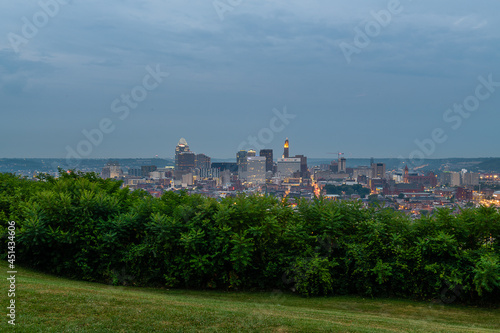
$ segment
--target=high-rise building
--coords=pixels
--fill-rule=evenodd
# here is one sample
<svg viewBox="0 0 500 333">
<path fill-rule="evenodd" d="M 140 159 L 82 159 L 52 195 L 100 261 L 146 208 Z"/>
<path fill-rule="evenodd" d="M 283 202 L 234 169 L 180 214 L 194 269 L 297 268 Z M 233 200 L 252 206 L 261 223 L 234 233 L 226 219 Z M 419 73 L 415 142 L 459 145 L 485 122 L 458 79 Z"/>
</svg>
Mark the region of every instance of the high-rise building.
<svg viewBox="0 0 500 333">
<path fill-rule="evenodd" d="M 249 156 L 247 159 L 247 164 L 246 181 L 255 185 L 264 184 L 266 180 L 266 157 Z"/>
<path fill-rule="evenodd" d="M 441 174 L 440 181 L 441 185 L 445 185 L 453 187 L 457 187 L 461 185 L 461 174 L 458 172 L 444 172 Z"/>
<path fill-rule="evenodd" d="M 240 179 L 244 179 L 246 171 L 247 171 L 247 158 L 248 152 L 244 150 L 240 150 L 237 154 L 236 157 L 238 168 L 238 175 Z"/>
<path fill-rule="evenodd" d="M 292 177 L 296 173 L 300 173 L 301 169 L 301 159 L 299 158 L 280 158 L 277 162 L 277 171 L 280 175 L 283 178 Z"/>
<path fill-rule="evenodd" d="M 374 163 L 371 165 L 372 171 L 372 178 L 385 178 L 386 168 L 386 167 L 385 163 Z"/>
<path fill-rule="evenodd" d="M 259 155 L 262 156 L 266 157 L 266 172 L 268 171 L 272 171 L 273 169 L 273 150 L 271 149 L 261 149 Z"/>
<path fill-rule="evenodd" d="M 477 186 L 479 185 L 480 175 L 479 173 L 474 173 L 471 172 L 467 173 L 463 173 L 462 176 L 462 184 L 468 186 Z"/>
<path fill-rule="evenodd" d="M 187 171 L 194 169 L 195 167 L 196 156 L 194 152 L 182 152 L 177 155 L 177 163 L 176 170 Z"/>
<path fill-rule="evenodd" d="M 178 170 L 179 170 L 179 156 L 181 153 L 188 152 L 190 151 L 189 146 L 184 138 L 181 138 L 178 143 L 175 150 L 175 169 Z"/>
<path fill-rule="evenodd" d="M 204 154 L 197 154 L 196 157 L 195 163 L 195 167 L 199 169 L 210 169 L 211 167 L 211 158 L 208 156 Z"/>
<path fill-rule="evenodd" d="M 194 183 L 193 174 L 191 173 L 187 173 L 180 176 L 182 177 L 181 186 L 183 187 L 192 186 Z"/>
<path fill-rule="evenodd" d="M 123 176 L 123 172 L 118 161 L 109 161 L 106 165 L 102 170 L 101 175 L 101 177 L 105 179 L 110 178 L 119 178 Z"/>
<path fill-rule="evenodd" d="M 286 138 L 284 146 L 284 152 L 282 157 L 285 158 L 289 158 L 289 142 L 288 138 Z"/>
<path fill-rule="evenodd" d="M 128 171 L 128 176 L 142 177 L 142 170 L 139 168 L 130 168 Z"/>
<path fill-rule="evenodd" d="M 157 166 L 153 165 L 147 165 L 145 166 L 141 166 L 141 176 L 144 177 L 149 177 L 149 174 L 157 170 Z"/>
<path fill-rule="evenodd" d="M 256 151 L 252 149 L 250 149 L 247 153 L 247 157 L 255 157 L 256 155 Z"/>
<path fill-rule="evenodd" d="M 301 166 L 300 171 L 302 179 L 303 178 L 307 178 L 310 176 L 309 173 L 307 163 L 307 157 L 303 155 L 296 155 L 295 158 L 300 158 L 301 162 Z"/>
<path fill-rule="evenodd" d="M 329 166 L 329 170 L 333 173 L 338 173 L 339 171 L 339 166 L 338 161 L 332 160 L 330 165 Z"/>
<path fill-rule="evenodd" d="M 223 186 L 229 186 L 231 182 L 231 174 L 230 170 L 226 169 L 228 170 L 221 171 L 220 174 L 220 182 L 222 185 Z"/>
<path fill-rule="evenodd" d="M 244 150 L 240 150 L 236 155 L 236 159 L 238 167 L 239 168 L 242 166 L 246 165 L 246 160 L 248 152 Z M 246 171 L 246 166 L 245 169 L 244 171 Z"/>
<path fill-rule="evenodd" d="M 342 157 L 340 159 L 339 157 L 338 168 L 338 173 L 346 173 L 346 159 Z"/>
</svg>

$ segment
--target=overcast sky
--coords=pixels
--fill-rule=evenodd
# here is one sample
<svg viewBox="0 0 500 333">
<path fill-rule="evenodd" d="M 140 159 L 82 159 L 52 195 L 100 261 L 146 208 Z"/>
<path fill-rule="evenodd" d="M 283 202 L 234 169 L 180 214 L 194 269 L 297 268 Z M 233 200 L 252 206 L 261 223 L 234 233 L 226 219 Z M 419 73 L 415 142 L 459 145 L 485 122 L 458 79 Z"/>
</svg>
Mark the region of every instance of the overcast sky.
<svg viewBox="0 0 500 333">
<path fill-rule="evenodd" d="M 341 151 L 348 157 L 407 157 L 411 154 L 434 158 L 445 157 L 499 157 L 500 98 L 500 2 L 491 0 L 477 2 L 458 0 L 424 1 L 248 0 L 135 0 L 77 1 L 49 0 L 35 1 L 18 0 L 0 2 L 0 157 L 65 157 L 70 153 L 83 157 L 173 157 L 176 143 L 184 136 L 193 151 L 217 158 L 233 158 L 239 148 L 251 148 L 248 137 L 255 136 L 257 145 L 275 149 L 275 156 L 281 155 L 285 138 L 290 137 L 290 154 L 304 154 L 311 157 L 330 157 L 329 153 Z M 460 111 L 447 110 L 465 102 L 467 106 Z M 425 142 L 420 148 L 415 141 Z"/>
</svg>

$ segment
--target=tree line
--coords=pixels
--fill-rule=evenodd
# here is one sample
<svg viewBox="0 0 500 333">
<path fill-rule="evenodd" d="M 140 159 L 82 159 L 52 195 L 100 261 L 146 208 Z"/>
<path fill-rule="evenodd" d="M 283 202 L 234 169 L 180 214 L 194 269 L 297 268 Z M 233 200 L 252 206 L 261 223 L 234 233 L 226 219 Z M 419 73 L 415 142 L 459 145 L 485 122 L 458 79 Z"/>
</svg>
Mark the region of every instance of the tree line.
<svg viewBox="0 0 500 333">
<path fill-rule="evenodd" d="M 167 192 L 159 198 L 154 198 L 144 191 L 121 188 L 121 182 L 102 179 L 95 173 L 62 172 L 58 179 L 43 174 L 38 181 L 31 181 L 9 174 L 0 174 L 0 233 L 3 246 L 2 257 L 6 259 L 8 221 L 16 221 L 16 263 L 45 272 L 77 279 L 120 285 L 227 290 L 291 290 L 305 296 L 336 295 L 358 295 L 448 301 L 452 300 L 476 304 L 497 303 L 500 298 L 500 253 L 499 248 L 500 212 L 494 207 L 466 208 L 456 215 L 445 208 L 432 215 L 414 221 L 396 211 L 380 208 L 365 208 L 357 201 L 339 202 L 322 199 L 291 201 L 261 195 L 241 196 L 219 200 L 180 192 Z"/>
</svg>

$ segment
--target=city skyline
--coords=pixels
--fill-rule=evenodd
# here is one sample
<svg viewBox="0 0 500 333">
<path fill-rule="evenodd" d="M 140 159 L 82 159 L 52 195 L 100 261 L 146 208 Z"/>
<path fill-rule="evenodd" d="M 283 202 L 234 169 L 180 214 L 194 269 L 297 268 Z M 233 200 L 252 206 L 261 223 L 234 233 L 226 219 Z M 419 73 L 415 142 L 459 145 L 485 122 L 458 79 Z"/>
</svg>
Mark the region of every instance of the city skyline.
<svg viewBox="0 0 500 333">
<path fill-rule="evenodd" d="M 140 3 L 111 1 L 104 3 L 46 0 L 32 3 L 11 2 L 2 4 L 0 15 L 0 99 L 2 103 L 2 121 L 0 125 L 0 158 L 63 158 L 71 154 L 81 158 L 127 158 L 174 157 L 172 148 L 180 137 L 185 137 L 196 152 L 203 152 L 214 158 L 229 159 L 253 138 L 263 149 L 271 149 L 280 157 L 284 138 L 291 138 L 290 155 L 303 154 L 315 158 L 328 158 L 340 150 L 349 158 L 408 158 L 412 156 L 428 158 L 466 157 L 500 157 L 495 136 L 500 118 L 500 66 L 498 62 L 500 40 L 499 3 L 489 1 L 477 4 L 461 1 L 361 1 L 354 3 L 335 1 L 256 1 L 216 8 L 212 1 L 170 2 L 155 0 Z"/>
</svg>

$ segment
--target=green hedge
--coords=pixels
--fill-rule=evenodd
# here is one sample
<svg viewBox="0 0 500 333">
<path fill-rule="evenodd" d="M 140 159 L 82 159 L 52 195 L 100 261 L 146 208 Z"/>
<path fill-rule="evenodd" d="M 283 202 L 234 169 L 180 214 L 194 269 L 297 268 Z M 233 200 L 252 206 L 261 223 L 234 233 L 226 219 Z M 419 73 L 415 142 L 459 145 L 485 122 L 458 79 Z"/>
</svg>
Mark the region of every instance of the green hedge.
<svg viewBox="0 0 500 333">
<path fill-rule="evenodd" d="M 97 175 L 70 172 L 57 179 L 45 176 L 38 182 L 24 180 L 9 174 L 0 174 L 0 230 L 3 248 L 7 249 L 7 223 L 12 220 L 17 222 L 17 262 L 46 272 L 84 280 L 144 286 L 237 290 L 266 290 L 273 289 L 292 290 L 307 296 L 349 294 L 441 300 L 446 303 L 455 300 L 468 303 L 496 303 L 500 298 L 500 271 L 499 248 L 500 214 L 497 209 L 489 207 L 467 209 L 456 215 L 444 209 L 432 216 L 413 221 L 398 212 L 382 209 L 366 209 L 358 202 L 336 202 L 322 200 L 291 202 L 257 195 L 217 200 L 196 195 L 168 192 L 160 198 L 153 198 L 143 191 L 121 189 L 120 182 L 100 179 Z M 6 258 L 6 250 L 1 255 Z"/>
</svg>

